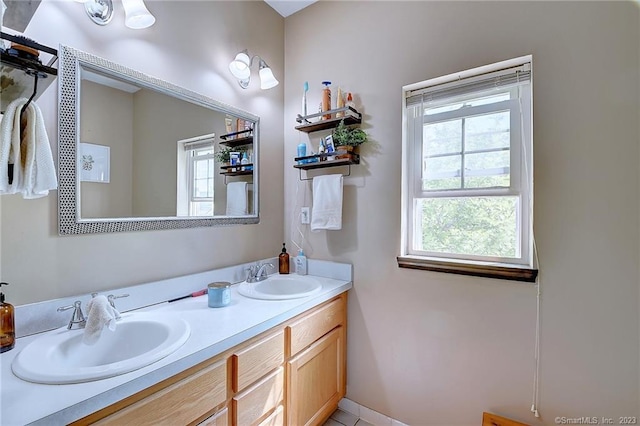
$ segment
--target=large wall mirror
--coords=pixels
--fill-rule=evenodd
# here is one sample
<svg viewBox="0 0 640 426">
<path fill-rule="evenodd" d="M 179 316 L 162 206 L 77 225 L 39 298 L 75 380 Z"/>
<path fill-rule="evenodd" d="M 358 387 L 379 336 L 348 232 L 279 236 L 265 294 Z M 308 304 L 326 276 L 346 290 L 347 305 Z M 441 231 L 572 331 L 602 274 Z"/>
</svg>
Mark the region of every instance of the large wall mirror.
<svg viewBox="0 0 640 426">
<path fill-rule="evenodd" d="M 258 185 L 259 117 L 188 90 L 109 61 L 67 46 L 60 46 L 59 99 L 59 231 L 60 235 L 258 223 L 259 219 Z"/>
</svg>

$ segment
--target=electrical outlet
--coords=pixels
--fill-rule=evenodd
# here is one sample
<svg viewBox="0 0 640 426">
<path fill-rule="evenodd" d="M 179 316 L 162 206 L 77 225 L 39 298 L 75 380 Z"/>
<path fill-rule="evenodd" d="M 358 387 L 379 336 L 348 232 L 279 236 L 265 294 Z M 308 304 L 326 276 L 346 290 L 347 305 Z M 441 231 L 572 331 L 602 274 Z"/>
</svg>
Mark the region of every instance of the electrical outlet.
<svg viewBox="0 0 640 426">
<path fill-rule="evenodd" d="M 300 211 L 300 220 L 301 224 L 309 224 L 310 222 L 310 208 L 308 207 L 302 207 Z"/>
</svg>

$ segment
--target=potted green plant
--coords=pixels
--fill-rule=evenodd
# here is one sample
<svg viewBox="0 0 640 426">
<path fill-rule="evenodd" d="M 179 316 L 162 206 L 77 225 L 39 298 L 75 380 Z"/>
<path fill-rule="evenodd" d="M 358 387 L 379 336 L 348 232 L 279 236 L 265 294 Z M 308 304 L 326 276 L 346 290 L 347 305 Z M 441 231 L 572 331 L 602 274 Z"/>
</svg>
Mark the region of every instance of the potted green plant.
<svg viewBox="0 0 640 426">
<path fill-rule="evenodd" d="M 230 161 L 230 153 L 234 151 L 232 148 L 224 146 L 220 150 L 215 152 L 214 155 L 215 160 L 223 165 L 229 165 Z"/>
<path fill-rule="evenodd" d="M 347 152 L 351 152 L 355 150 L 355 148 L 368 141 L 368 136 L 364 131 L 359 128 L 351 128 L 346 125 L 343 118 L 332 134 L 334 143 L 337 149 L 346 150 Z M 343 157 L 339 155 L 338 158 Z"/>
</svg>

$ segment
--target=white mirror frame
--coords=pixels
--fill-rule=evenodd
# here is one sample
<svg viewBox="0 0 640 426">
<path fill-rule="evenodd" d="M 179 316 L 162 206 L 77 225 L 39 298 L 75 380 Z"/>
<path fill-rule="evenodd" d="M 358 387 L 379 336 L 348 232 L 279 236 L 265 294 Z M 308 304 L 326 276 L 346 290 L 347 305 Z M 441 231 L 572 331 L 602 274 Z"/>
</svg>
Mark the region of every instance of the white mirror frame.
<svg viewBox="0 0 640 426">
<path fill-rule="evenodd" d="M 59 45 L 60 56 L 58 90 L 58 178 L 59 182 L 58 195 L 58 225 L 59 235 L 123 232 L 146 230 L 175 229 L 259 223 L 259 153 L 260 117 L 167 82 L 93 55 L 64 45 Z M 84 65 L 124 80 L 198 105 L 254 122 L 254 142 L 253 197 L 254 213 L 246 216 L 190 217 L 140 217 L 109 219 L 81 219 L 78 189 L 77 153 L 79 144 L 80 126 L 79 114 L 80 104 L 80 68 Z"/>
</svg>

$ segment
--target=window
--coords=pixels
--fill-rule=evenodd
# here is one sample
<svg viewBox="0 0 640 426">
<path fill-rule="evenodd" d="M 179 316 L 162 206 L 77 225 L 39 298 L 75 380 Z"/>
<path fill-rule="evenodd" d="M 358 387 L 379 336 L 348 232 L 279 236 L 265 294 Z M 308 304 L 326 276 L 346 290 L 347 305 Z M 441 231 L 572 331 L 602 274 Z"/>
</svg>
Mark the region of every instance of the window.
<svg viewBox="0 0 640 426">
<path fill-rule="evenodd" d="M 214 159 L 214 152 L 213 147 L 191 149 L 188 154 L 189 168 L 189 216 L 213 216 L 214 190 L 214 178 L 215 174 Z"/>
<path fill-rule="evenodd" d="M 532 206 L 532 124 L 531 57 L 527 56 L 404 87 L 403 167 L 402 248 L 398 262 L 401 267 L 406 267 L 528 281 L 534 281 L 536 272 L 533 267 Z"/>
<path fill-rule="evenodd" d="M 177 156 L 177 210 L 178 216 L 203 216 L 212 217 L 214 213 L 214 183 L 215 173 L 214 146 L 215 134 L 209 134 L 178 141 Z"/>
</svg>

